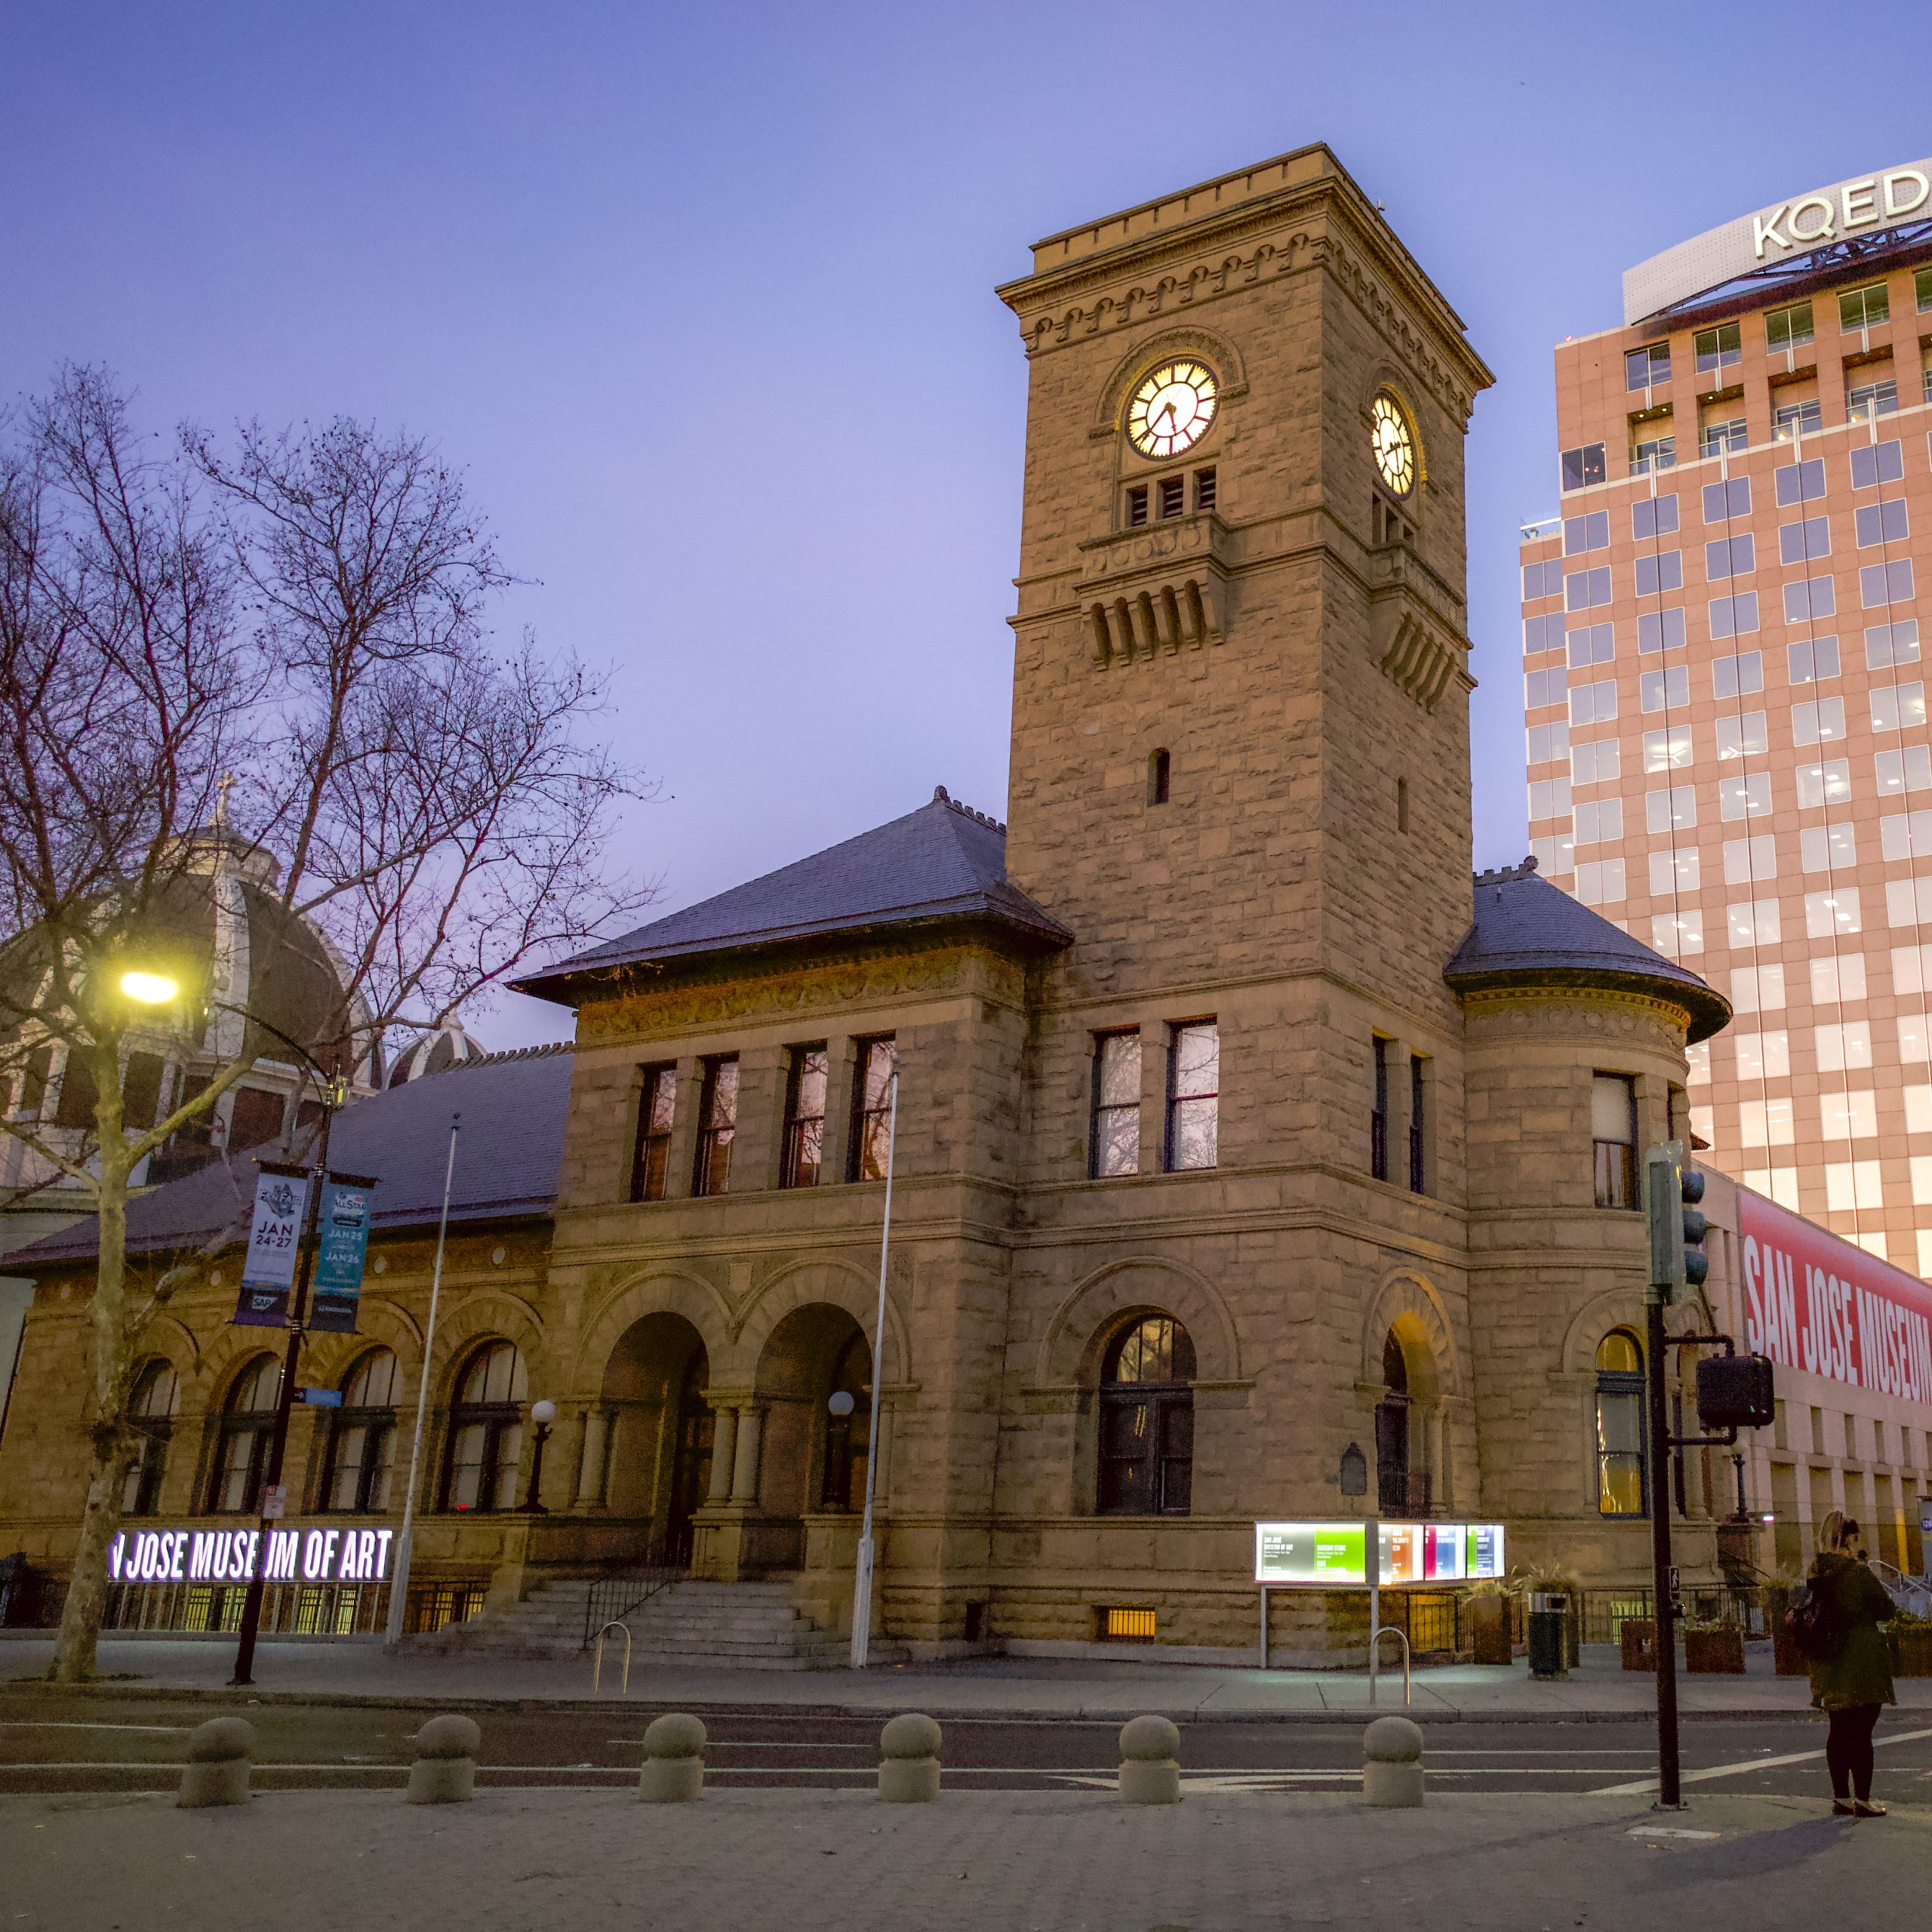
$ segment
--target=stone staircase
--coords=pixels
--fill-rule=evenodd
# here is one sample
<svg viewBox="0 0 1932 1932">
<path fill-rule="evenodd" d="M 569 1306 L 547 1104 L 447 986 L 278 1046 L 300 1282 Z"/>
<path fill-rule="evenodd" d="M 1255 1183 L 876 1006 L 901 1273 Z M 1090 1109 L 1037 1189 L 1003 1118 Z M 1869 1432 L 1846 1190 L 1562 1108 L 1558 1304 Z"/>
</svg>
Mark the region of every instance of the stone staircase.
<svg viewBox="0 0 1932 1932">
<path fill-rule="evenodd" d="M 849 1641 L 822 1629 L 792 1606 L 791 1584 L 783 1580 L 731 1583 L 687 1580 L 669 1585 L 622 1616 L 632 1636 L 632 1670 L 649 1664 L 776 1671 L 843 1668 L 849 1660 Z M 591 1579 L 570 1579 L 548 1583 L 513 1607 L 483 1612 L 438 1632 L 408 1640 L 411 1649 L 432 1654 L 513 1658 L 562 1657 L 582 1654 Z M 879 1663 L 903 1660 L 904 1647 L 875 1642 L 871 1655 Z M 605 1648 L 606 1670 L 621 1660 L 622 1636 L 614 1632 Z"/>
</svg>

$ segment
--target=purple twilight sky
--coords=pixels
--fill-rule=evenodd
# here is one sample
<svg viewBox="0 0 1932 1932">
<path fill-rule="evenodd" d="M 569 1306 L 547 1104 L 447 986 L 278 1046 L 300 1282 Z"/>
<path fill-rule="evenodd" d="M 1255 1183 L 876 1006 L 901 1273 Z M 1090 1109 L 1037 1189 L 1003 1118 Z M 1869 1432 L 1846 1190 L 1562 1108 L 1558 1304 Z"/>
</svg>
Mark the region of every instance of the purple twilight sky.
<svg viewBox="0 0 1932 1932">
<path fill-rule="evenodd" d="M 629 863 L 662 878 L 668 911 L 901 814 L 934 786 L 1003 817 L 1026 373 L 1014 326 L 992 286 L 1024 272 L 1036 236 L 1319 138 L 1331 144 L 1458 309 L 1500 383 L 1478 402 L 1469 446 L 1477 864 L 1513 861 L 1525 848 L 1515 563 L 1518 522 L 1556 506 L 1550 346 L 1618 321 L 1620 270 L 1671 243 L 1786 195 L 1916 157 L 1932 145 L 1902 16 L 1894 57 L 1857 58 L 1814 5 L 1667 8 L 1082 5 L 872 5 L 357 4 L 8 3 L 0 8 L 0 170 L 6 182 L 0 358 L 8 394 L 40 386 L 63 358 L 110 364 L 155 424 L 351 413 L 430 434 L 463 465 L 525 585 L 501 616 L 616 669 L 617 731 L 666 794 L 629 823 Z M 567 1014 L 513 996 L 477 1025 L 493 1047 L 564 1035 Z"/>
</svg>

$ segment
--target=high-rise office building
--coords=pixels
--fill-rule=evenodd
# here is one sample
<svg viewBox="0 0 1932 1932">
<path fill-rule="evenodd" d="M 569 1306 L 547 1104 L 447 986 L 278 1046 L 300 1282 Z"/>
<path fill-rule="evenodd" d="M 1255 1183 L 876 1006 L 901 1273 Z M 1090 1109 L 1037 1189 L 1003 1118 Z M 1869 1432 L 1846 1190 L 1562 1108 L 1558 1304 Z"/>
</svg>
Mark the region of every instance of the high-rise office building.
<svg viewBox="0 0 1932 1932">
<path fill-rule="evenodd" d="M 1918 592 L 1932 589 L 1932 160 L 1853 180 L 1750 214 L 1657 256 L 1624 275 L 1625 327 L 1564 342 L 1555 350 L 1561 513 L 1524 528 L 1521 553 L 1527 769 L 1533 848 L 1546 875 L 1726 993 L 1736 1010 L 1731 1027 L 1692 1054 L 1691 1125 L 1718 1167 L 1897 1263 L 1932 1274 L 1932 779 Z"/>
</svg>

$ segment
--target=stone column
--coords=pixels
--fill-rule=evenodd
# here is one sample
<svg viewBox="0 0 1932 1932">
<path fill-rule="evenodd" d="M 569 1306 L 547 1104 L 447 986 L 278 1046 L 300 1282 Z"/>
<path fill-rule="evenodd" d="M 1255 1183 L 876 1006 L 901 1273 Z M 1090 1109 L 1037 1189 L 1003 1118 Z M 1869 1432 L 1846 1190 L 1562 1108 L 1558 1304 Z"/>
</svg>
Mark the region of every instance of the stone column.
<svg viewBox="0 0 1932 1932">
<path fill-rule="evenodd" d="M 1141 1089 L 1140 1173 L 1148 1174 L 1161 1173 L 1164 1167 L 1167 1098 L 1170 1041 L 1167 1023 L 1158 1017 L 1143 1015 L 1140 1020 Z"/>
<path fill-rule="evenodd" d="M 779 1046 L 763 1046 L 744 1051 L 740 1056 L 737 1113 L 731 1177 L 733 1191 L 768 1190 L 777 1187 L 787 1071 L 786 1050 Z"/>
<path fill-rule="evenodd" d="M 575 1500 L 579 1506 L 601 1506 L 606 1500 L 610 1418 L 608 1411 L 598 1406 L 586 1409 L 580 1420 L 580 1451 Z"/>
<path fill-rule="evenodd" d="M 729 1499 L 733 1506 L 755 1506 L 758 1500 L 760 1451 L 764 1411 L 748 1404 L 740 1413 Z"/>
<path fill-rule="evenodd" d="M 711 1506 L 721 1506 L 731 1500 L 737 1431 L 738 1411 L 734 1407 L 719 1407 L 715 1412 L 714 1435 L 707 1503 Z"/>
<path fill-rule="evenodd" d="M 828 1041 L 828 1072 L 826 1124 L 822 1154 L 821 1183 L 838 1183 L 846 1180 L 850 1148 L 853 1093 L 857 1055 L 853 1038 L 834 1037 Z"/>
<path fill-rule="evenodd" d="M 703 1085 L 703 1066 L 696 1057 L 685 1057 L 676 1063 L 673 1118 L 667 1157 L 665 1192 L 666 1198 L 688 1198 L 691 1192 Z"/>
</svg>

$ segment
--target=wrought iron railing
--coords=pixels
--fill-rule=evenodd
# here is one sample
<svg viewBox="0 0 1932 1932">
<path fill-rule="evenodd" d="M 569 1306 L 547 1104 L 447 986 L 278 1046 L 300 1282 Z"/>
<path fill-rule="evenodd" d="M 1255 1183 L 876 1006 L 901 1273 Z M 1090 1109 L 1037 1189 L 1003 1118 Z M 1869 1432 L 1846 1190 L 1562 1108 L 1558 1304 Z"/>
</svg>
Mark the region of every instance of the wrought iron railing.
<svg viewBox="0 0 1932 1932">
<path fill-rule="evenodd" d="M 608 1571 L 594 1580 L 586 1595 L 583 1649 L 589 1650 L 598 1632 L 613 1623 L 621 1623 L 657 1595 L 685 1578 L 690 1571 L 688 1554 L 675 1561 L 669 1556 L 657 1562 Z"/>
</svg>

